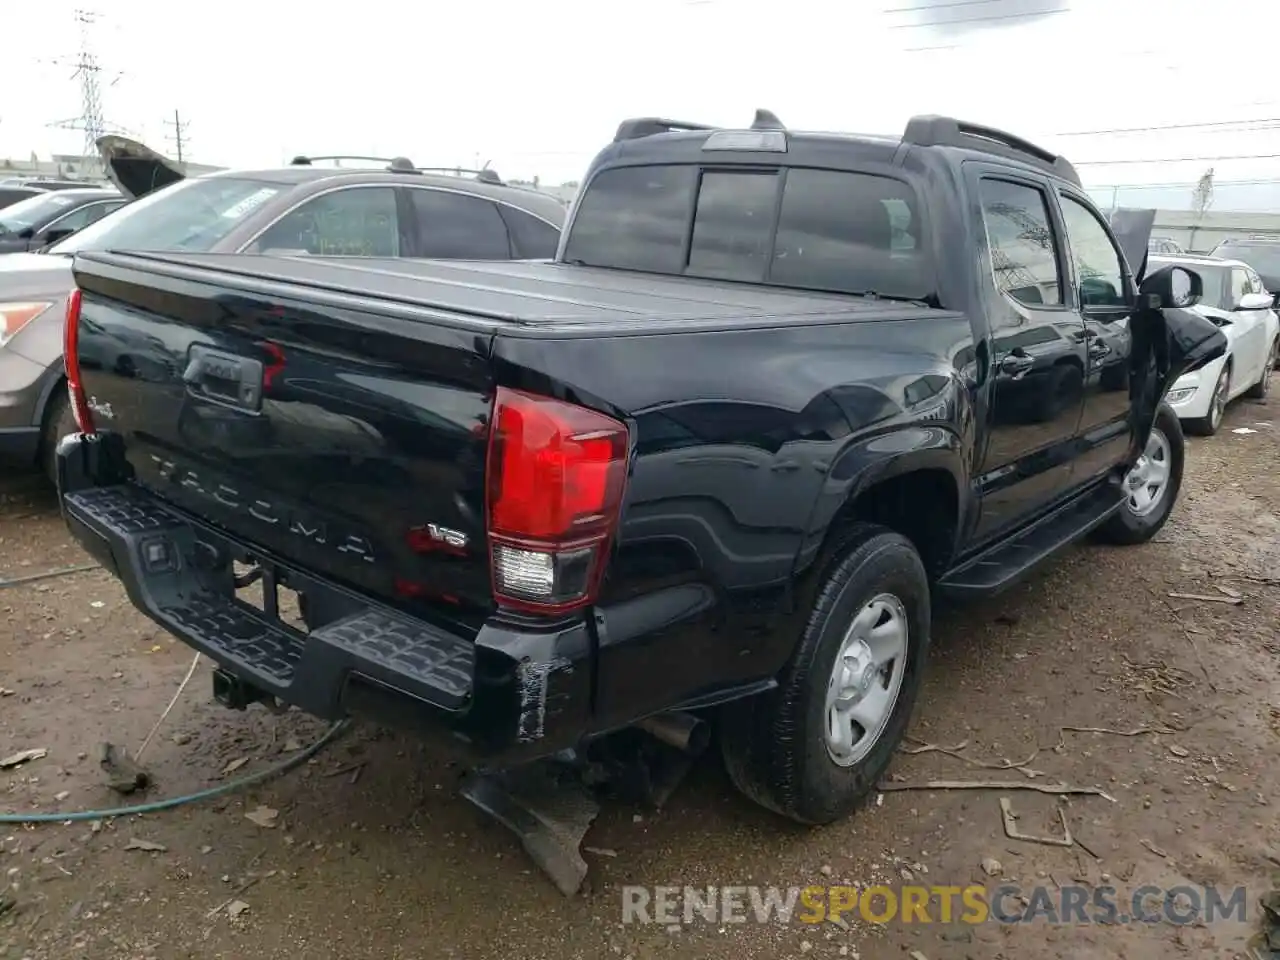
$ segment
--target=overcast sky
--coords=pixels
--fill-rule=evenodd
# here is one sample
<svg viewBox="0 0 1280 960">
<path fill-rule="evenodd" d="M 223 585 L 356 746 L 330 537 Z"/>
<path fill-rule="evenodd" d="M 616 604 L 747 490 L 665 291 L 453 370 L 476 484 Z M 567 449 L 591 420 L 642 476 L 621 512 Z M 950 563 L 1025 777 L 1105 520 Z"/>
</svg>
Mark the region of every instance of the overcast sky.
<svg viewBox="0 0 1280 960">
<path fill-rule="evenodd" d="M 283 3 L 266 0 L 189 4 L 144 0 L 83 0 L 98 16 L 90 38 L 102 67 L 104 119 L 171 155 L 173 109 L 189 122 L 188 159 L 226 166 L 276 164 L 299 152 L 405 154 L 421 165 L 491 163 L 505 177 L 575 180 L 624 116 L 658 115 L 725 125 L 746 124 L 757 106 L 769 107 L 793 128 L 897 133 L 912 113 L 947 113 L 1009 129 L 1070 156 L 1089 185 L 1193 181 L 1211 165 L 1219 180 L 1280 178 L 1280 159 L 1195 159 L 1280 154 L 1280 92 L 1272 39 L 1280 28 L 1280 6 L 1261 0 L 595 0 Z M 80 44 L 74 2 L 9 0 L 5 10 L 6 93 L 0 100 L 0 156 L 79 152 L 84 134 L 49 128 L 48 123 L 81 114 L 80 83 L 71 77 Z"/>
</svg>

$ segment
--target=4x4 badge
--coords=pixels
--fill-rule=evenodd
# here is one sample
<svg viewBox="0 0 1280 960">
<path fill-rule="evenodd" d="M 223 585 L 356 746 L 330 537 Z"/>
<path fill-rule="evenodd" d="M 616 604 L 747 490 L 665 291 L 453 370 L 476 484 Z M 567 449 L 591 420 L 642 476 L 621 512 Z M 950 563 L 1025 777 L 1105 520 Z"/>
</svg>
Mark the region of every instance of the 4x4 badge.
<svg viewBox="0 0 1280 960">
<path fill-rule="evenodd" d="M 114 412 L 111 403 L 100 401 L 95 397 L 91 396 L 88 400 L 88 405 L 91 411 L 96 415 L 106 420 L 110 420 L 114 419 Z"/>
</svg>

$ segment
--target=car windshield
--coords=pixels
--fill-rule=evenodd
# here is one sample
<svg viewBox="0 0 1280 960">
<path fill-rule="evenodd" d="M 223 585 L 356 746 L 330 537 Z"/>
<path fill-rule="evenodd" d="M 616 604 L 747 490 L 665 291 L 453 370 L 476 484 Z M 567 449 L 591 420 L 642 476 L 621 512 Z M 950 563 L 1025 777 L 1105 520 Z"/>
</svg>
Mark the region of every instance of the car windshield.
<svg viewBox="0 0 1280 960">
<path fill-rule="evenodd" d="M 250 179 L 217 176 L 182 180 L 128 203 L 112 213 L 48 248 L 50 254 L 70 255 L 80 251 L 122 250 L 181 251 L 204 252 L 210 250 L 255 210 L 287 187 L 283 184 Z"/>
<path fill-rule="evenodd" d="M 0 210 L 0 234 L 17 234 L 29 228 L 38 228 L 72 207 L 76 203 L 76 199 L 58 191 L 38 194 L 16 202 Z"/>
<path fill-rule="evenodd" d="M 1232 305 L 1229 301 L 1229 269 L 1201 261 L 1189 262 L 1173 259 L 1164 259 L 1151 256 L 1147 271 L 1148 275 L 1158 267 L 1171 266 L 1181 266 L 1199 275 L 1203 283 L 1203 291 L 1200 301 L 1202 305 L 1230 311 Z"/>
<path fill-rule="evenodd" d="M 1280 242 L 1260 243 L 1236 242 L 1224 242 L 1215 249 L 1211 255 L 1239 260 L 1249 265 L 1256 271 L 1269 277 L 1280 276 Z"/>
</svg>

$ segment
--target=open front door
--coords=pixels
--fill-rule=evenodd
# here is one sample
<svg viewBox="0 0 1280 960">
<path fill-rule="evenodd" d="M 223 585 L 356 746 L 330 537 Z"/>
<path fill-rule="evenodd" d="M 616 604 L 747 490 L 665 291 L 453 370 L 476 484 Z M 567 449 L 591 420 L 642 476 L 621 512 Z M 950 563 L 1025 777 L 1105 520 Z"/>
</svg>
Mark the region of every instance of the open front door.
<svg viewBox="0 0 1280 960">
<path fill-rule="evenodd" d="M 1223 355 L 1227 347 L 1227 338 L 1215 324 L 1188 307 L 1160 306 L 1160 298 L 1141 291 L 1129 322 L 1133 339 L 1131 393 L 1135 445 L 1131 452 L 1135 459 L 1144 448 L 1160 401 L 1177 378 L 1195 370 Z M 1114 210 L 1110 218 L 1111 230 L 1132 271 L 1135 283 L 1140 292 L 1146 277 L 1148 248 L 1156 214 L 1154 209 L 1121 209 Z M 1192 267 L 1180 268 L 1188 273 L 1195 273 Z"/>
<path fill-rule="evenodd" d="M 1136 446 L 1133 452 L 1134 457 L 1145 447 L 1158 405 L 1174 381 L 1184 374 L 1196 370 L 1223 355 L 1227 348 L 1227 338 L 1219 328 L 1204 316 L 1189 308 L 1149 306 L 1143 303 L 1145 299 L 1140 293 L 1139 304 L 1130 319 L 1133 342 L 1134 375 L 1131 379 L 1131 409 L 1135 415 L 1134 428 Z"/>
<path fill-rule="evenodd" d="M 106 135 L 95 141 L 107 177 L 124 195 L 135 199 L 185 178 L 185 174 L 176 162 L 137 141 L 117 135 Z"/>
</svg>

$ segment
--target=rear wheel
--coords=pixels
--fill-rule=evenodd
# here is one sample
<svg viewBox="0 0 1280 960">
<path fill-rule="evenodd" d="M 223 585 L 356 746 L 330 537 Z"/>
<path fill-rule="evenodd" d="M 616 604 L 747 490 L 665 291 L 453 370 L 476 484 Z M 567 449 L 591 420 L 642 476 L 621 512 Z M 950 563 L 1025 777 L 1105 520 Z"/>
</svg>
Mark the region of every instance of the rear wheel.
<svg viewBox="0 0 1280 960">
<path fill-rule="evenodd" d="M 929 639 L 930 607 L 928 579 L 918 553 L 906 538 L 874 524 L 857 524 L 847 532 L 842 556 L 823 583 L 802 637 L 774 692 L 728 705 L 722 713 L 721 743 L 727 770 L 738 788 L 751 799 L 787 817 L 805 823 L 828 823 L 853 811 L 874 788 L 904 734 L 920 688 Z"/>
<path fill-rule="evenodd" d="M 1211 436 L 1216 433 L 1222 422 L 1230 389 L 1231 367 L 1229 363 L 1224 365 L 1215 384 L 1208 411 L 1204 417 L 1186 420 L 1186 432 L 1201 436 Z"/>
<path fill-rule="evenodd" d="M 1246 396 L 1253 399 L 1265 399 L 1269 394 L 1271 373 L 1277 362 L 1278 356 L 1280 356 L 1280 338 L 1276 338 L 1271 344 L 1259 381 L 1250 388 Z"/>
<path fill-rule="evenodd" d="M 1178 418 L 1166 404 L 1161 404 L 1143 454 L 1125 476 L 1124 485 L 1127 496 L 1124 505 L 1096 532 L 1099 540 L 1120 545 L 1144 544 L 1155 536 L 1164 525 L 1173 509 L 1180 489 L 1184 463 L 1185 443 Z"/>
<path fill-rule="evenodd" d="M 57 386 L 50 396 L 45 411 L 40 450 L 40 465 L 47 478 L 56 485 L 57 480 L 56 457 L 57 444 L 63 436 L 76 432 L 77 428 L 65 384 Z"/>
</svg>

